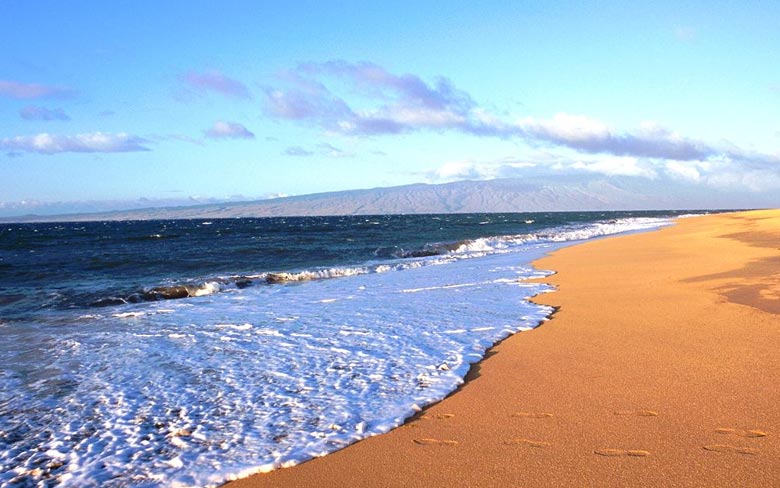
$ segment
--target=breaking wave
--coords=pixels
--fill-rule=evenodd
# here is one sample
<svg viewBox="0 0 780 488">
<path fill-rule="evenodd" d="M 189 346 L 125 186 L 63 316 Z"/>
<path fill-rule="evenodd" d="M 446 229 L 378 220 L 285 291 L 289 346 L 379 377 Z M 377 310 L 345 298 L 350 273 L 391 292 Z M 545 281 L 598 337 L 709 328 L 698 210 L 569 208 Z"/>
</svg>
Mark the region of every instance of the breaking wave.
<svg viewBox="0 0 780 488">
<path fill-rule="evenodd" d="M 397 248 L 378 249 L 375 255 L 386 260 L 351 266 L 325 267 L 296 270 L 266 271 L 250 275 L 215 277 L 187 282 L 153 286 L 119 296 L 108 295 L 93 300 L 87 305 L 98 307 L 141 302 L 199 297 L 259 285 L 271 285 L 347 277 L 368 274 L 397 271 L 424 266 L 445 264 L 457 260 L 479 257 L 490 254 L 510 252 L 515 248 L 527 245 L 576 241 L 634 231 L 650 229 L 671 224 L 671 220 L 667 218 L 625 218 L 585 224 L 570 224 L 533 233 L 497 236 L 443 243 L 428 243 L 418 249 L 408 250 Z"/>
</svg>

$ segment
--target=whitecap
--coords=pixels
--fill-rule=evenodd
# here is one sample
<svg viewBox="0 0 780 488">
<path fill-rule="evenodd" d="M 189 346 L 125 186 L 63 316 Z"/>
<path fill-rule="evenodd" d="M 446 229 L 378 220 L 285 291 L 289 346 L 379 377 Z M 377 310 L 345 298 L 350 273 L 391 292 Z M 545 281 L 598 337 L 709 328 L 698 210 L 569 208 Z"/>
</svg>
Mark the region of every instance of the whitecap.
<svg viewBox="0 0 780 488">
<path fill-rule="evenodd" d="M 113 317 L 120 318 L 134 318 L 139 317 L 145 315 L 145 312 L 123 312 L 121 313 L 117 313 L 112 315 Z"/>
</svg>

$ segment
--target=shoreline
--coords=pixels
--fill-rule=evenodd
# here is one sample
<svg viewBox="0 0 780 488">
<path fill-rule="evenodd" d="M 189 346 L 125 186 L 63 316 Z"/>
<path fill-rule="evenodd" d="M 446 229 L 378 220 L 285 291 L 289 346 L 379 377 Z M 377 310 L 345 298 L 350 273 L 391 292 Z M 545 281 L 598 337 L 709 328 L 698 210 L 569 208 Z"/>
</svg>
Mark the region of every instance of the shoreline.
<svg viewBox="0 0 780 488">
<path fill-rule="evenodd" d="M 487 350 L 483 359 L 472 365 L 461 386 L 440 402 L 433 404 L 389 433 L 365 439 L 344 449 L 301 464 L 229 483 L 229 487 L 270 486 L 398 486 L 507 485 L 551 486 L 587 484 L 633 486 L 648 485 L 721 486 L 734 485 L 770 486 L 780 480 L 778 395 L 774 386 L 780 381 L 780 362 L 769 347 L 780 335 L 780 280 L 772 276 L 780 243 L 780 211 L 752 211 L 678 220 L 676 225 L 651 232 L 600 239 L 557 250 L 533 263 L 536 268 L 557 270 L 555 274 L 537 280 L 555 285 L 558 291 L 535 296 L 531 301 L 556 308 L 541 327 L 508 337 Z M 740 329 L 728 323 L 736 320 L 760 323 Z"/>
</svg>

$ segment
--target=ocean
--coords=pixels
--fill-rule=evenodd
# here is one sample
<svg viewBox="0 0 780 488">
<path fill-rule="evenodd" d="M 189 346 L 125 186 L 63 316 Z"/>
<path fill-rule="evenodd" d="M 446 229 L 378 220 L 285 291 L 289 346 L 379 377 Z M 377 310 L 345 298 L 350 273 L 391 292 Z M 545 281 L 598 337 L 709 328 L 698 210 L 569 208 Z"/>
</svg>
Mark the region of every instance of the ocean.
<svg viewBox="0 0 780 488">
<path fill-rule="evenodd" d="M 552 290 L 548 285 L 523 281 L 554 272 L 534 269 L 530 262 L 559 247 L 588 239 L 667 226 L 680 212 L 626 212 L 362 216 L 25 224 L 0 224 L 0 486 L 216 486 L 230 479 L 301 462 L 395 427 L 427 405 L 436 402 L 457 388 L 470 368 L 496 341 L 540 325 L 553 310 L 528 302 L 529 297 Z"/>
</svg>

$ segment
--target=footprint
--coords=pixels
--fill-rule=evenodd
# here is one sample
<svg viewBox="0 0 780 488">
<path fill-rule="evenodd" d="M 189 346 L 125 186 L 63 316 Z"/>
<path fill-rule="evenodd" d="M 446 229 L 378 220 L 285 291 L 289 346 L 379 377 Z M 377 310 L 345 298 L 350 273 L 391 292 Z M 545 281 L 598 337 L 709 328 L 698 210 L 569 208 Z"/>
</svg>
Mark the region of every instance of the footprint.
<svg viewBox="0 0 780 488">
<path fill-rule="evenodd" d="M 454 440 L 442 440 L 430 438 L 422 438 L 420 439 L 414 439 L 413 442 L 420 445 L 446 445 L 453 446 L 458 444 L 458 442 Z"/>
<path fill-rule="evenodd" d="M 442 420 L 451 418 L 455 416 L 454 414 L 448 413 L 440 413 L 442 414 L 437 414 L 425 415 L 421 417 L 420 418 L 420 419 L 425 420 L 435 419 Z"/>
<path fill-rule="evenodd" d="M 522 438 L 517 438 L 504 441 L 505 445 L 518 445 L 531 447 L 538 448 L 546 447 L 551 444 L 548 442 L 528 439 Z"/>
<path fill-rule="evenodd" d="M 721 444 L 717 444 L 713 445 L 706 445 L 702 448 L 708 451 L 728 453 L 734 453 L 748 455 L 755 455 L 760 452 L 756 449 L 746 447 L 736 446 Z"/>
<path fill-rule="evenodd" d="M 749 430 L 743 430 L 731 428 L 719 428 L 715 431 L 720 434 L 730 434 L 742 437 L 749 438 L 756 438 L 765 437 L 769 435 L 765 432 L 760 430 L 755 429 Z"/>
<path fill-rule="evenodd" d="M 553 413 L 539 412 L 516 412 L 511 415 L 513 417 L 528 418 L 532 418 L 536 419 L 553 417 Z"/>
<path fill-rule="evenodd" d="M 658 412 L 650 410 L 624 410 L 622 411 L 615 411 L 614 414 L 620 416 L 635 416 L 652 417 L 659 416 Z"/>
<path fill-rule="evenodd" d="M 612 449 L 606 448 L 608 449 L 598 449 L 593 452 L 601 456 L 610 457 L 620 457 L 624 456 L 635 457 L 646 457 L 650 455 L 650 451 L 640 450 L 634 450 Z"/>
</svg>

